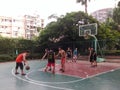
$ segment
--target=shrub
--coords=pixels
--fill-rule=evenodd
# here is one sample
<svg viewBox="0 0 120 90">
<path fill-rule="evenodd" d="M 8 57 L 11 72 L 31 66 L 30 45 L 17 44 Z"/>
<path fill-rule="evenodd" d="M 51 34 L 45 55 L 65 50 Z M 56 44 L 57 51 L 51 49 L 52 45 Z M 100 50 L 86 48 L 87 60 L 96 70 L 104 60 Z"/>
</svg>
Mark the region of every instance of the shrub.
<svg viewBox="0 0 120 90">
<path fill-rule="evenodd" d="M 7 55 L 3 54 L 5 55 L 0 55 L 0 62 L 2 62 L 11 61 L 15 59 L 11 56 L 9 55 Z"/>
</svg>

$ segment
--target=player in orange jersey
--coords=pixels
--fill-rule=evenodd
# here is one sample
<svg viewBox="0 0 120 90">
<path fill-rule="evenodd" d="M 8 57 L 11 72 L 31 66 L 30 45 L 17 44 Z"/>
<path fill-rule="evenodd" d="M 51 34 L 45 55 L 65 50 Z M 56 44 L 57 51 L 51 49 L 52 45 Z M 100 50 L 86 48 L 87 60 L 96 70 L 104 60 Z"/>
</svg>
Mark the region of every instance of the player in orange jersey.
<svg viewBox="0 0 120 90">
<path fill-rule="evenodd" d="M 24 51 L 24 52 L 18 55 L 16 59 L 16 65 L 15 70 L 15 74 L 19 74 L 18 69 L 20 66 L 21 74 L 22 75 L 26 75 L 23 71 L 24 66 L 23 63 L 26 64 L 28 64 L 26 58 L 29 54 L 29 51 Z"/>
</svg>

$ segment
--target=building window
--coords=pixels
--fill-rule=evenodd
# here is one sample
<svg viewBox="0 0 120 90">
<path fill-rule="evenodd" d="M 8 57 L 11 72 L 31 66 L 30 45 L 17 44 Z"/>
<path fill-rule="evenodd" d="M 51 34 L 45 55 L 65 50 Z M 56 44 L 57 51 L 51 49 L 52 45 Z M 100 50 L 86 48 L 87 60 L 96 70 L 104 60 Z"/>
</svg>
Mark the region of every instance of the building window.
<svg viewBox="0 0 120 90">
<path fill-rule="evenodd" d="M 12 22 L 12 20 L 9 20 L 9 22 Z"/>
<path fill-rule="evenodd" d="M 3 19 L 0 21 L 3 22 L 5 20 Z"/>
<path fill-rule="evenodd" d="M 8 26 L 5 26 L 5 30 L 7 27 Z"/>
<path fill-rule="evenodd" d="M 20 28 L 21 27 L 18 27 L 18 31 Z"/>
<path fill-rule="evenodd" d="M 3 20 L 6 22 L 7 20 L 8 19 Z"/>
<path fill-rule="evenodd" d="M 13 23 L 14 22 L 17 20 L 13 19 Z"/>
<path fill-rule="evenodd" d="M 18 36 L 18 32 L 16 31 L 14 31 L 14 36 Z"/>
<path fill-rule="evenodd" d="M 4 26 L 1 27 L 4 28 Z"/>
</svg>

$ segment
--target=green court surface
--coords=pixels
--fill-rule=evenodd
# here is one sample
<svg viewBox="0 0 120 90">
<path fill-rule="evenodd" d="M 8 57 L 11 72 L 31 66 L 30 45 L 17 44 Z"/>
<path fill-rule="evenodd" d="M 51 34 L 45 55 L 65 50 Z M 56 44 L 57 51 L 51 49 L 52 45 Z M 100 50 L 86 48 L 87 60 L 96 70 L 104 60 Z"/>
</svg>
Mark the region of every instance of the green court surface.
<svg viewBox="0 0 120 90">
<path fill-rule="evenodd" d="M 39 61 L 35 60 L 33 61 L 29 61 L 29 62 L 31 69 L 28 71 L 24 71 L 28 74 L 26 76 L 16 75 L 14 74 L 15 62 L 0 63 L 0 90 L 120 90 L 120 70 L 119 68 L 102 73 L 92 76 L 85 78 L 76 77 L 68 75 L 57 74 L 53 74 L 48 72 L 44 72 L 43 73 L 42 68 L 44 68 L 46 64 L 46 61 Z"/>
</svg>

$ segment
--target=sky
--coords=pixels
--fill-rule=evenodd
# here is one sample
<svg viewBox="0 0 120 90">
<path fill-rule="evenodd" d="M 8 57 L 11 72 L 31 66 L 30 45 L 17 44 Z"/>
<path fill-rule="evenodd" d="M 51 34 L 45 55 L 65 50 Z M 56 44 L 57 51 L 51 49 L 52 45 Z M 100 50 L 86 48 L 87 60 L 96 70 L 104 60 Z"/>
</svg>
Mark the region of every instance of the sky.
<svg viewBox="0 0 120 90">
<path fill-rule="evenodd" d="M 57 16 L 64 15 L 67 13 L 69 13 L 75 11 L 84 11 L 84 5 L 83 7 L 80 3 L 76 3 L 76 0 L 0 0 L 0 16 L 18 16 L 27 14 L 31 15 L 35 15 L 36 14 L 40 15 L 40 18 L 42 18 L 46 20 L 47 20 L 48 16 L 53 15 L 51 14 L 56 14 Z M 119 1 L 120 1 L 120 0 L 92 0 L 90 1 L 92 2 L 88 3 L 88 13 L 91 13 L 95 11 L 100 9 L 107 8 L 115 7 L 115 4 Z"/>
</svg>

